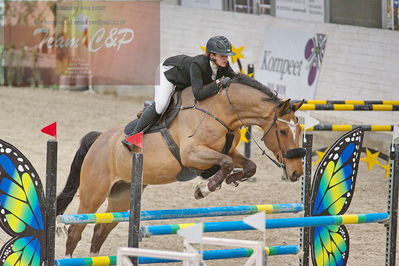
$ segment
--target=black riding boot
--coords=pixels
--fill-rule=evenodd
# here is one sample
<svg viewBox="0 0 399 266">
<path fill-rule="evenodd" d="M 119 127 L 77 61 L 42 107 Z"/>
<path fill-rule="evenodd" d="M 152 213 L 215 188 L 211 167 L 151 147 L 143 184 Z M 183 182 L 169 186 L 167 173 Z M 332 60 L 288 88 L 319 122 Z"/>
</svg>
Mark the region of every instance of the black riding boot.
<svg viewBox="0 0 399 266">
<path fill-rule="evenodd" d="M 132 144 L 126 140 L 126 138 L 136 134 L 148 128 L 156 122 L 157 122 L 161 115 L 159 115 L 156 111 L 155 106 L 155 102 L 148 107 L 146 108 L 145 109 L 138 122 L 133 132 L 125 137 L 122 141 L 122 143 L 126 145 L 131 149 L 133 148 L 133 144 Z"/>
</svg>

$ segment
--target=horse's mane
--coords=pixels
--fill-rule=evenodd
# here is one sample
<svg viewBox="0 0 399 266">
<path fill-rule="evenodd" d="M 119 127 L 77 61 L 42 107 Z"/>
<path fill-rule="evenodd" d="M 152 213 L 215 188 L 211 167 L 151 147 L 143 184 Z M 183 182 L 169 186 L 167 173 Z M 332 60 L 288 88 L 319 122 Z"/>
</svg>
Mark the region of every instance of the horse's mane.
<svg viewBox="0 0 399 266">
<path fill-rule="evenodd" d="M 271 90 L 271 89 L 264 85 L 260 82 L 244 74 L 240 73 L 231 81 L 234 83 L 238 83 L 246 85 L 256 89 L 264 93 L 271 98 L 265 99 L 266 100 L 274 102 L 280 102 L 281 100 L 278 96 L 276 92 Z"/>
</svg>

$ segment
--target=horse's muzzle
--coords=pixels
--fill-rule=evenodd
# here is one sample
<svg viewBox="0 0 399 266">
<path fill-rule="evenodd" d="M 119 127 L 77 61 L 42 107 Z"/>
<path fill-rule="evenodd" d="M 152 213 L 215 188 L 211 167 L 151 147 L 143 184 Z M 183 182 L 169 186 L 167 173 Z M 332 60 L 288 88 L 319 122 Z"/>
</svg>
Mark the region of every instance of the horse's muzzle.
<svg viewBox="0 0 399 266">
<path fill-rule="evenodd" d="M 304 148 L 295 148 L 286 151 L 283 156 L 287 159 L 303 158 L 306 154 L 306 149 Z"/>
</svg>

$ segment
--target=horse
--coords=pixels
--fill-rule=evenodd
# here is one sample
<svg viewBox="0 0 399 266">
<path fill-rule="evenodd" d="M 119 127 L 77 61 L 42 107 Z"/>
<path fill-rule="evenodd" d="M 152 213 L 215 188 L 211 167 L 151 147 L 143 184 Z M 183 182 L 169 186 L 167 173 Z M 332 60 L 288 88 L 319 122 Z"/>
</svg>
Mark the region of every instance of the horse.
<svg viewBox="0 0 399 266">
<path fill-rule="evenodd" d="M 181 96 L 183 106 L 169 126 L 170 135 L 179 148 L 180 162 L 172 155 L 160 132 L 144 134 L 143 186 L 163 184 L 175 182 L 183 166 L 200 172 L 217 165 L 217 172 L 208 181 L 204 181 L 194 190 L 197 199 L 219 189 L 223 181 L 227 183 L 246 180 L 256 173 L 256 164 L 237 151 L 236 146 L 239 140 L 240 128 L 244 126 L 256 125 L 263 129 L 264 134 L 262 140 L 265 145 L 275 156 L 274 162 L 283 169 L 285 176 L 291 181 L 297 181 L 303 173 L 302 158 L 305 154 L 299 144 L 301 129 L 295 113 L 304 102 L 292 103 L 288 100 L 282 100 L 275 93 L 261 83 L 240 73 L 231 83 L 229 87 L 221 90 L 216 94 L 200 102 L 196 102 L 190 88 L 183 90 Z M 108 200 L 107 212 L 120 212 L 130 210 L 130 186 L 132 166 L 131 152 L 120 142 L 124 137 L 124 127 L 121 125 L 104 132 L 90 132 L 84 136 L 72 162 L 69 175 L 64 189 L 57 197 L 57 215 L 63 214 L 78 189 L 80 199 L 78 214 L 87 213 L 95 213 L 107 198 Z M 95 224 L 90 250 L 90 254 L 97 254 L 109 234 L 118 223 Z M 87 224 L 73 224 L 68 229 L 65 256 L 71 256 Z M 234 140 L 226 153 L 220 152 L 225 146 L 227 132 L 233 133 Z M 243 169 L 236 173 L 233 168 Z"/>
</svg>

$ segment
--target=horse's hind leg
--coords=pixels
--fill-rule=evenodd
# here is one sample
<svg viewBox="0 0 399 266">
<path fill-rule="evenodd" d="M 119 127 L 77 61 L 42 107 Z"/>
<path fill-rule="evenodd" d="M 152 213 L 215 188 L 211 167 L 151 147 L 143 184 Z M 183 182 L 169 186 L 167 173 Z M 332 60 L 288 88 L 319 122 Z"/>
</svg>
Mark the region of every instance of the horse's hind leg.
<svg viewBox="0 0 399 266">
<path fill-rule="evenodd" d="M 89 213 L 95 213 L 97 210 L 105 200 L 107 195 L 108 190 L 108 186 L 97 186 L 94 190 L 92 187 L 89 191 L 86 187 L 86 190 L 82 189 L 83 186 L 81 185 L 79 194 L 80 200 L 78 211 L 78 214 Z M 68 235 L 66 245 L 66 249 L 65 256 L 72 256 L 73 252 L 81 238 L 82 233 L 86 226 L 86 224 L 74 224 L 69 227 L 68 231 Z"/>
<path fill-rule="evenodd" d="M 121 181 L 122 182 L 118 182 L 114 185 L 108 198 L 108 206 L 106 212 L 119 212 L 126 211 L 130 209 L 130 183 L 125 182 Z M 118 223 L 105 223 L 101 224 L 96 224 L 93 235 L 91 243 L 90 254 L 98 254 L 101 248 L 101 247 L 112 230 L 116 227 Z M 143 191 L 145 187 L 144 185 Z"/>
<path fill-rule="evenodd" d="M 87 225 L 88 224 L 72 224 L 68 229 L 68 235 L 66 243 L 66 250 L 65 255 L 71 257 L 78 243 L 81 239 L 81 237 L 82 233 Z M 101 204 L 101 202 L 97 207 L 97 208 L 88 209 L 79 207 L 78 215 L 79 214 L 88 213 L 92 213 L 96 212 L 96 211 Z"/>
<path fill-rule="evenodd" d="M 81 235 L 87 224 L 72 224 L 68 229 L 68 235 L 66 243 L 66 247 L 65 256 L 70 257 L 72 257 L 73 252 L 81 238 Z"/>
</svg>

